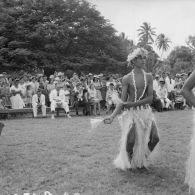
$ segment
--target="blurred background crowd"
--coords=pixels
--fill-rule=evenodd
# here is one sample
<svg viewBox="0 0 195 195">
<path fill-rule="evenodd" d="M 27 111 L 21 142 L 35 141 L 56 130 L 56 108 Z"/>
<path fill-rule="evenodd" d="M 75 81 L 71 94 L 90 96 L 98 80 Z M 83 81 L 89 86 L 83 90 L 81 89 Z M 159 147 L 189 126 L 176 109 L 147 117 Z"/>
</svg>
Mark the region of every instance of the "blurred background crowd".
<svg viewBox="0 0 195 195">
<path fill-rule="evenodd" d="M 116 103 L 113 97 L 121 97 L 122 83 L 122 77 L 118 74 L 109 74 L 105 75 L 101 73 L 99 75 L 90 73 L 88 74 L 79 74 L 75 73 L 69 78 L 62 72 L 54 72 L 54 74 L 47 76 L 41 73 L 35 75 L 29 74 L 31 73 L 20 72 L 9 74 L 5 72 L 0 74 L 0 109 L 14 109 L 33 108 L 33 95 L 44 95 L 44 105 L 50 108 L 52 100 L 50 95 L 53 90 L 62 91 L 64 97 L 63 101 L 67 103 L 68 106 L 75 109 L 77 116 L 79 107 L 83 107 L 83 115 L 90 115 L 90 105 L 93 105 L 94 109 L 93 115 L 100 114 L 101 110 L 105 110 L 107 114 L 114 108 Z M 167 72 L 153 75 L 153 102 L 151 106 L 158 111 L 178 109 L 191 109 L 191 105 L 186 101 L 180 93 L 183 84 L 190 74 L 185 73 L 173 75 Z"/>
</svg>

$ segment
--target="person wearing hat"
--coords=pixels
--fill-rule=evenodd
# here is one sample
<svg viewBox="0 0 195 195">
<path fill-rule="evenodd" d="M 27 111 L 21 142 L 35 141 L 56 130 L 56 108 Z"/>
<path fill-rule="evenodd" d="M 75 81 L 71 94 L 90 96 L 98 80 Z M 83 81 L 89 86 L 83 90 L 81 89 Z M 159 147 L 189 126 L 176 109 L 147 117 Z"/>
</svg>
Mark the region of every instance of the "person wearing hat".
<svg viewBox="0 0 195 195">
<path fill-rule="evenodd" d="M 23 100 L 21 96 L 22 95 L 22 91 L 20 87 L 19 86 L 19 80 L 20 79 L 16 78 L 11 88 L 10 87 L 10 91 L 12 95 L 10 99 L 11 103 L 12 109 L 21 109 L 25 107 L 24 101 Z"/>
<path fill-rule="evenodd" d="M 71 117 L 69 113 L 69 106 L 67 102 L 66 103 L 65 95 L 66 95 L 64 90 L 63 89 L 62 90 L 63 86 L 61 83 L 57 83 L 56 88 L 57 89 L 54 89 L 50 92 L 49 97 L 51 103 L 51 107 L 52 117 L 50 118 L 54 119 L 55 108 L 60 107 L 64 109 L 66 113 L 68 118 L 72 118 Z"/>
<path fill-rule="evenodd" d="M 163 107 L 164 108 L 168 109 L 172 105 L 170 100 L 168 98 L 168 94 L 167 87 L 165 85 L 165 80 L 162 78 L 160 78 L 159 82 L 160 84 L 159 89 L 157 91 L 157 95 L 160 99 L 162 103 Z"/>
<path fill-rule="evenodd" d="M 118 114 L 122 114 L 119 117 L 119 122 L 121 127 L 122 133 L 120 152 L 114 162 L 114 165 L 118 168 L 124 170 L 140 168 L 146 168 L 149 164 L 149 159 L 159 141 L 158 131 L 153 113 L 150 105 L 153 99 L 153 78 L 151 74 L 144 71 L 146 61 L 148 52 L 143 48 L 138 48 L 128 55 L 128 65 L 132 64 L 131 67 L 133 67 L 132 71 L 123 77 L 122 84 L 122 100 L 118 99 L 116 107 L 114 111 L 110 116 L 105 118 L 104 121 L 105 124 L 111 124 L 113 120 Z"/>
<path fill-rule="evenodd" d="M 37 90 L 37 94 L 36 92 L 32 97 L 32 105 L 34 118 L 38 117 L 37 116 L 37 112 L 40 107 L 41 109 L 43 118 L 44 117 L 46 117 L 46 109 L 45 100 L 45 96 L 46 95 L 42 94 L 42 90 L 40 88 Z"/>
</svg>

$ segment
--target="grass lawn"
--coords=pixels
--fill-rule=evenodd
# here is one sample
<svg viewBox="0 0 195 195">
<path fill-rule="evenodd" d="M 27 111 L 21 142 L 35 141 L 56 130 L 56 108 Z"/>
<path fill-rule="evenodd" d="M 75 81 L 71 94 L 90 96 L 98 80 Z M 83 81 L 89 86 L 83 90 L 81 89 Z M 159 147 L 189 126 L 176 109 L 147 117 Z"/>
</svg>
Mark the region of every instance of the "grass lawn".
<svg viewBox="0 0 195 195">
<path fill-rule="evenodd" d="M 0 138 L 0 195 L 12 195 L 16 194 L 21 195 L 26 192 L 33 193 L 37 195 L 44 195 L 44 191 L 49 191 L 53 195 L 64 195 L 65 191 L 71 195 L 78 193 L 85 195 L 140 195 L 147 194 L 160 195 L 179 194 L 184 195 L 188 193 L 188 188 L 183 183 L 185 175 L 185 164 L 188 154 L 188 146 L 192 131 L 192 111 L 169 111 L 171 112 L 156 113 L 157 125 L 158 123 L 161 138 L 159 146 L 160 152 L 158 157 L 150 166 L 150 171 L 141 170 L 127 171 L 126 172 L 115 169 L 112 163 L 118 152 L 121 132 L 119 128 L 119 124 L 116 119 L 112 125 L 100 125 L 95 131 L 89 132 L 90 128 L 89 117 L 75 117 L 68 119 L 62 117 L 51 120 L 50 118 L 42 119 L 17 119 L 4 121 L 5 127 Z"/>
</svg>

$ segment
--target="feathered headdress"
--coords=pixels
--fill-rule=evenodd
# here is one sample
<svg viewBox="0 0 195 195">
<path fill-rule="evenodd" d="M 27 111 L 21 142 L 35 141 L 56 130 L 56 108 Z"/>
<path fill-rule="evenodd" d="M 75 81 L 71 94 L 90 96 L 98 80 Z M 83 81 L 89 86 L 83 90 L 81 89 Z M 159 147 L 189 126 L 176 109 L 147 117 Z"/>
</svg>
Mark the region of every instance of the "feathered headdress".
<svg viewBox="0 0 195 195">
<path fill-rule="evenodd" d="M 136 48 L 133 52 L 128 55 L 127 57 L 128 67 L 130 65 L 132 60 L 138 56 L 142 55 L 140 56 L 145 57 L 147 57 L 148 53 L 148 51 L 143 48 Z"/>
</svg>

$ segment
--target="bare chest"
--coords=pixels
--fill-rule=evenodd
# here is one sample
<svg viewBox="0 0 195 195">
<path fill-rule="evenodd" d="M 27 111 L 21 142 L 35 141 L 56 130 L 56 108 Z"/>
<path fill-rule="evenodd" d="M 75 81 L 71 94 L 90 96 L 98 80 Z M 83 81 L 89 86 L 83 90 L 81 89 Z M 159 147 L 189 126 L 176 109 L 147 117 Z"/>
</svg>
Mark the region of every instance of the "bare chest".
<svg viewBox="0 0 195 195">
<path fill-rule="evenodd" d="M 133 78 L 132 73 L 129 77 L 129 88 L 128 86 L 129 95 L 130 97 L 135 98 L 136 95 L 138 100 L 139 96 L 140 97 L 145 95 L 147 91 L 148 82 L 147 77 L 147 75 L 140 74 L 134 75 L 134 76 Z"/>
</svg>

